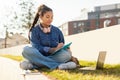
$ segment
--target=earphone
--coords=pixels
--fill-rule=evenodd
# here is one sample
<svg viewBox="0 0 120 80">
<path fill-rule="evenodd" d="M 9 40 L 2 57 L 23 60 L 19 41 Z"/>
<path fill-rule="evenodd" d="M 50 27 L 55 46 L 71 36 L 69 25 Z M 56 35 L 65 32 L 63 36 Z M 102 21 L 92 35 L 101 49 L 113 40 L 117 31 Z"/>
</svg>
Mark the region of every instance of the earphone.
<svg viewBox="0 0 120 80">
<path fill-rule="evenodd" d="M 50 27 L 46 28 L 42 28 L 42 31 L 45 33 L 50 33 Z"/>
<path fill-rule="evenodd" d="M 51 29 L 51 26 L 47 27 L 43 27 L 45 28 L 41 27 L 43 25 L 40 25 L 40 26 L 41 30 L 45 33 L 50 33 Z"/>
</svg>

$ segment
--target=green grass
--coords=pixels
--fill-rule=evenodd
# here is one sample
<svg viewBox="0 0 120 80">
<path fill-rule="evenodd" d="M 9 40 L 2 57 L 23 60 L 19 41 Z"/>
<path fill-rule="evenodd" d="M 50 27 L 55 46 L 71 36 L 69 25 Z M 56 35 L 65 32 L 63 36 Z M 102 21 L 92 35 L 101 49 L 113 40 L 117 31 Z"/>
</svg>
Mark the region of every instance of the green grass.
<svg viewBox="0 0 120 80">
<path fill-rule="evenodd" d="M 42 72 L 45 74 L 55 78 L 55 79 L 60 80 L 120 80 L 120 64 L 113 65 L 105 64 L 104 69 L 102 70 L 86 71 L 88 70 L 84 71 L 86 70 L 82 71 L 78 69 L 80 68 L 78 68 L 71 70 L 52 70 L 54 71 L 47 69 L 42 69 Z M 84 66 L 83 64 L 84 62 L 85 66 L 89 66 L 86 64 L 91 64 L 89 65 L 93 66 L 97 63 L 93 62 L 83 61 L 80 61 L 81 65 Z M 94 65 L 91 65 L 92 64 Z"/>
<path fill-rule="evenodd" d="M 120 80 L 120 64 L 113 65 L 107 64 L 105 64 L 104 67 L 104 69 L 102 70 L 86 71 L 85 70 L 83 71 L 79 70 L 79 68 L 78 68 L 71 70 L 52 70 L 45 68 L 43 68 L 39 70 L 37 70 L 41 72 L 53 80 Z M 20 61 L 23 60 L 23 57 L 21 56 L 5 55 L 1 55 L 4 57 L 10 58 L 14 60 Z M 94 62 L 84 61 L 80 60 L 80 64 L 83 66 L 95 66 L 96 64 L 96 62 Z"/>
<path fill-rule="evenodd" d="M 24 57 L 20 56 L 15 55 L 17 56 L 13 55 L 2 55 L 4 54 L 0 55 L 0 56 L 12 59 L 18 61 L 22 61 L 24 59 L 22 58 Z"/>
</svg>

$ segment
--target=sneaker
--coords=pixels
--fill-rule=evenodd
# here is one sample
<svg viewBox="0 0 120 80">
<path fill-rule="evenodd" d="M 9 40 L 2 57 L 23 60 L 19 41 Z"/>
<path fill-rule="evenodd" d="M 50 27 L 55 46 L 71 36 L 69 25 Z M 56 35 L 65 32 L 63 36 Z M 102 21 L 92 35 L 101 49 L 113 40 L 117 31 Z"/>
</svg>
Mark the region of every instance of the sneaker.
<svg viewBox="0 0 120 80">
<path fill-rule="evenodd" d="M 77 67 L 76 63 L 74 62 L 69 62 L 61 64 L 58 66 L 58 69 L 63 70 L 69 69 L 73 69 Z"/>
<path fill-rule="evenodd" d="M 20 62 L 20 68 L 24 70 L 29 70 L 33 69 L 33 67 L 32 63 L 31 63 L 28 61 L 22 61 L 24 62 Z"/>
</svg>

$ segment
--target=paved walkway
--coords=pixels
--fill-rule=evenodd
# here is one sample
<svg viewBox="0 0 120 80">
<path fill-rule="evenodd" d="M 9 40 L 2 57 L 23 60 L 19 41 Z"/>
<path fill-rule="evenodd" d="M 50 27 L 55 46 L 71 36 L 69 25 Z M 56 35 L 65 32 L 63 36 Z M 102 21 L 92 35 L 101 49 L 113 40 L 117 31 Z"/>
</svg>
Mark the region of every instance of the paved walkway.
<svg viewBox="0 0 120 80">
<path fill-rule="evenodd" d="M 21 75 L 23 72 L 24 71 L 19 68 L 19 62 L 6 58 L 2 57 L 0 57 L 0 80 L 51 80 L 47 78 L 47 77 L 40 73 L 32 74 L 27 74 L 24 78 L 23 75 Z"/>
<path fill-rule="evenodd" d="M 28 44 L 23 44 L 25 45 L 20 45 L 12 47 L 0 49 L 0 54 L 4 54 L 17 55 L 21 55 L 22 51 L 23 51 L 23 47 L 27 46 L 31 46 Z"/>
</svg>

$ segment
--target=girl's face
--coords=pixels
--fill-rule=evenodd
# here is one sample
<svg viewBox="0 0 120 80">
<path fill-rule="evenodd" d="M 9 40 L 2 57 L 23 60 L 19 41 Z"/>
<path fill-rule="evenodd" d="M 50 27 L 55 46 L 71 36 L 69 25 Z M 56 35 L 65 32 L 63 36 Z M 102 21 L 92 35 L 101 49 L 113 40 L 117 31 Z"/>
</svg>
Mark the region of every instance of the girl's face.
<svg viewBox="0 0 120 80">
<path fill-rule="evenodd" d="M 53 20 L 53 12 L 51 11 L 46 12 L 43 16 L 40 16 L 40 22 L 43 26 L 44 27 L 48 27 L 51 23 Z"/>
</svg>

